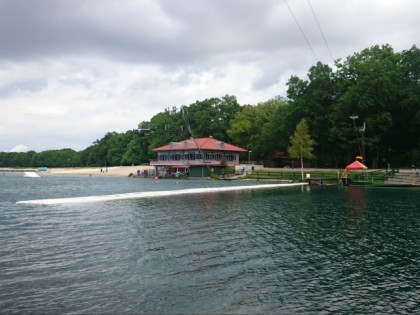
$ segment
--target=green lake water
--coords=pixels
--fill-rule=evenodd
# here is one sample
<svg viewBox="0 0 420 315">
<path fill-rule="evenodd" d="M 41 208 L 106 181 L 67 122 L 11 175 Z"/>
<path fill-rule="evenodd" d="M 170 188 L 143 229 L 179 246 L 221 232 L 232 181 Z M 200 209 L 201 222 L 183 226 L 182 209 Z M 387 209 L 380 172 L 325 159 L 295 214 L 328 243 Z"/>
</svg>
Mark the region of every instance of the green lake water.
<svg viewBox="0 0 420 315">
<path fill-rule="evenodd" d="M 144 191 L 241 185 L 245 182 L 232 182 L 197 180 L 166 180 L 90 177 L 64 177 L 47 175 L 40 178 L 23 178 L 21 173 L 9 173 L 0 177 L 0 313 L 20 314 L 29 313 L 131 314 L 135 313 L 184 314 L 420 314 L 420 189 L 376 188 L 358 188 L 335 186 L 294 187 L 256 191 L 238 191 L 66 205 L 40 206 L 15 204 L 19 200 L 53 198 Z"/>
</svg>

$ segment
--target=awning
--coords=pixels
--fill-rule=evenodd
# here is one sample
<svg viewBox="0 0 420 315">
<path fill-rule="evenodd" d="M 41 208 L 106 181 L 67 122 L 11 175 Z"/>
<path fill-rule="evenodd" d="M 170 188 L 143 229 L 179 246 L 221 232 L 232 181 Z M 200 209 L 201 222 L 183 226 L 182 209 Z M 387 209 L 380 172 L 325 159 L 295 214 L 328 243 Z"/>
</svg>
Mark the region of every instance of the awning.
<svg viewBox="0 0 420 315">
<path fill-rule="evenodd" d="M 345 167 L 346 170 L 364 170 L 368 169 L 365 165 L 360 162 L 356 160 L 355 162 L 354 160 L 354 162 L 350 164 Z"/>
</svg>

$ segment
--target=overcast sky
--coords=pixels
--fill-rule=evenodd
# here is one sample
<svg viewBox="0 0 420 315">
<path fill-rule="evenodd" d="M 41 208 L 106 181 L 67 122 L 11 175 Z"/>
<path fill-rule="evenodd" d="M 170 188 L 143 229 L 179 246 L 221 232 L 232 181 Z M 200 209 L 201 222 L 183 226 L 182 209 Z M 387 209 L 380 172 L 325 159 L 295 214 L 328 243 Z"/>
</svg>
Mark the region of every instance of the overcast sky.
<svg viewBox="0 0 420 315">
<path fill-rule="evenodd" d="M 139 122 L 147 120 L 168 107 L 186 105 L 212 97 L 221 97 L 227 94 L 236 96 L 240 104 L 257 104 L 279 95 L 286 96 L 286 83 L 292 74 L 304 78 L 310 67 L 318 61 L 333 65 L 333 60 L 346 57 L 374 45 L 390 44 L 396 52 L 420 45 L 420 0 L 181 0 L 0 0 L 0 151 L 39 151 L 67 148 L 81 151 L 110 131 L 123 132 L 135 128 Z"/>
</svg>

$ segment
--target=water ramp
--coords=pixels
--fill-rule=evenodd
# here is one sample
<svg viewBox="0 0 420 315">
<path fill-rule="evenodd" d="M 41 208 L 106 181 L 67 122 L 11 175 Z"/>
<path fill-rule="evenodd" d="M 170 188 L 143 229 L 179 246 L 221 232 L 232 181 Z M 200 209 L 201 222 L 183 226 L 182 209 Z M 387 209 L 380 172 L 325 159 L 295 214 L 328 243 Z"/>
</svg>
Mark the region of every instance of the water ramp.
<svg viewBox="0 0 420 315">
<path fill-rule="evenodd" d="M 156 197 L 181 195 L 190 194 L 210 193 L 221 192 L 245 190 L 270 189 L 274 188 L 298 186 L 307 185 L 307 183 L 290 183 L 286 184 L 268 184 L 244 186 L 217 187 L 215 188 L 194 188 L 177 190 L 163 191 L 156 191 L 140 192 L 117 194 L 97 196 L 73 197 L 67 198 L 45 199 L 34 200 L 18 201 L 17 204 L 46 205 L 65 204 L 110 201 L 121 200 L 136 199 Z"/>
<path fill-rule="evenodd" d="M 41 177 L 39 175 L 34 172 L 30 171 L 25 171 L 23 177 L 37 178 Z"/>
</svg>

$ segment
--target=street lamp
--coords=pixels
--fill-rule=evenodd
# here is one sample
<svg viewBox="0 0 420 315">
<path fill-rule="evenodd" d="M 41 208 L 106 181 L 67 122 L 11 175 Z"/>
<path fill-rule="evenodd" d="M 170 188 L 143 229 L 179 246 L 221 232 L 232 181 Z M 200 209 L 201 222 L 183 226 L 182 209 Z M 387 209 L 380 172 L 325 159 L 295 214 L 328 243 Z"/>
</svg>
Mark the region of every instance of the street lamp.
<svg viewBox="0 0 420 315">
<path fill-rule="evenodd" d="M 302 142 L 302 138 L 300 141 L 300 150 L 301 166 L 301 172 L 302 182 L 304 179 L 303 164 L 303 155 Z"/>
<path fill-rule="evenodd" d="M 250 160 L 250 156 L 252 152 L 250 149 L 248 152 L 248 162 L 247 173 L 251 173 L 251 170 L 250 163 L 251 165 Z"/>
<path fill-rule="evenodd" d="M 356 127 L 355 120 L 358 119 L 358 115 L 352 115 L 354 116 L 349 116 L 349 118 L 353 120 L 353 123 L 356 136 L 359 152 L 359 154 L 362 158 L 362 163 L 363 161 L 364 156 L 364 152 L 362 152 L 359 141 L 358 132 Z M 362 139 L 364 143 L 364 139 L 362 134 Z"/>
</svg>

